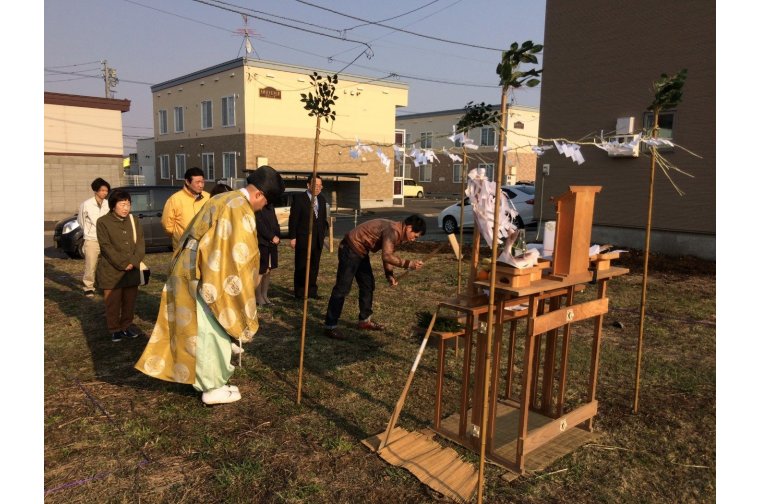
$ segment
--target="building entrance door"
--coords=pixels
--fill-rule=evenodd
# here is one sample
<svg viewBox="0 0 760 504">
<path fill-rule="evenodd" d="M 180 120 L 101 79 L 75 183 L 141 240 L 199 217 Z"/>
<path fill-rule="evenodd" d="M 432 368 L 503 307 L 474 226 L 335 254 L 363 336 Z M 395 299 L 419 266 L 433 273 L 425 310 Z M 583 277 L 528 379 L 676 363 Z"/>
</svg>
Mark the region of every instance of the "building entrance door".
<svg viewBox="0 0 760 504">
<path fill-rule="evenodd" d="M 403 177 L 394 177 L 393 182 L 393 206 L 404 206 Z"/>
</svg>

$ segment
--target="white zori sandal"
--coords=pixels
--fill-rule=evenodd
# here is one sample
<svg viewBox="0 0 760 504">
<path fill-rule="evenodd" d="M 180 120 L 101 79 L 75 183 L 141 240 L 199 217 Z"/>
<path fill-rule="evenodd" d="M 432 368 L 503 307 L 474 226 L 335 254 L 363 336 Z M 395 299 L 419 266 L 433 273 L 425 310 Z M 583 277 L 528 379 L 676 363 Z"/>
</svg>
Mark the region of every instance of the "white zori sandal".
<svg viewBox="0 0 760 504">
<path fill-rule="evenodd" d="M 207 405 L 231 403 L 240 400 L 241 396 L 239 391 L 236 386 L 233 390 L 232 386 L 226 386 L 225 386 L 207 391 L 202 393 L 202 402 Z"/>
<path fill-rule="evenodd" d="M 231 347 L 232 355 L 236 356 L 245 352 L 245 350 L 240 345 L 235 342 L 231 342 Z"/>
</svg>

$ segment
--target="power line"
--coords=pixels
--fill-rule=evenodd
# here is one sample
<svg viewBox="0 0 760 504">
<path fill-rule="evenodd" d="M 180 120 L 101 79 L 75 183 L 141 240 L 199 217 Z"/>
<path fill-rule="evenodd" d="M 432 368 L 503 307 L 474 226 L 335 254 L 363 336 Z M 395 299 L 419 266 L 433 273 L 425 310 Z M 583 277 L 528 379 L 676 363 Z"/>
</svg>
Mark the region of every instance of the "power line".
<svg viewBox="0 0 760 504">
<path fill-rule="evenodd" d="M 95 64 L 99 64 L 101 62 L 99 61 L 91 61 L 93 62 L 77 63 L 79 64 L 64 65 L 48 67 L 46 68 L 51 68 L 55 69 L 60 68 L 66 68 L 80 66 Z"/>
<path fill-rule="evenodd" d="M 455 0 L 454 2 L 446 6 L 412 22 L 403 27 L 406 28 L 415 24 L 436 14 L 453 6 L 462 1 L 463 0 Z M 387 37 L 391 35 L 394 31 L 390 31 L 382 35 L 374 38 L 369 41 L 370 44 L 376 41 Z M 332 57 L 334 57 L 354 49 L 352 48 L 333 54 Z M 425 49 L 425 51 L 430 51 L 429 49 Z M 415 49 L 420 49 L 416 48 L 412 47 Z"/>
<path fill-rule="evenodd" d="M 281 16 L 267 12 L 259 11 L 242 6 L 223 1 L 224 0 L 210 0 L 216 3 L 221 4 L 240 9 L 245 9 L 251 12 L 272 17 L 275 18 L 293 22 L 325 30 L 333 31 L 337 33 L 341 33 L 343 31 L 338 29 L 327 27 L 320 25 L 287 17 Z"/>
<path fill-rule="evenodd" d="M 46 80 L 43 82 L 48 83 L 52 83 L 65 82 L 79 80 L 87 78 L 99 78 L 99 76 L 80 76 L 82 77 L 77 77 L 66 79 L 50 80 Z"/>
<path fill-rule="evenodd" d="M 325 7 L 310 3 L 304 0 L 294 0 L 300 3 L 319 9 L 327 11 L 335 14 L 366 23 L 386 28 L 403 33 L 423 38 L 451 44 L 487 50 L 502 52 L 505 49 L 499 48 L 495 48 L 460 42 L 422 34 L 387 25 L 377 22 L 370 21 L 365 19 L 353 16 Z"/>
<path fill-rule="evenodd" d="M 418 11 L 441 0 L 433 0 L 419 7 L 401 14 L 391 17 L 377 21 L 378 22 L 384 22 L 396 19 Z M 364 23 L 346 29 L 343 31 L 349 31 L 359 27 L 366 26 L 373 23 Z"/>
<path fill-rule="evenodd" d="M 153 10 L 169 15 L 214 28 L 225 31 L 232 34 L 236 34 L 236 32 L 227 28 L 222 27 L 201 21 L 188 17 L 147 5 L 131 0 L 123 0 L 123 1 L 149 9 Z"/>
<path fill-rule="evenodd" d="M 68 72 L 52 70 L 45 68 L 45 71 L 50 73 L 68 75 L 73 75 L 82 77 L 102 79 L 102 75 L 95 76 L 91 75 L 82 74 L 75 72 Z M 136 81 L 123 79 L 119 79 L 119 82 L 123 82 L 135 84 L 141 84 L 151 86 L 155 84 L 153 83 L 146 82 L 140 81 Z"/>
<path fill-rule="evenodd" d="M 266 22 L 305 32 L 330 38 L 346 42 L 350 42 L 360 44 L 371 50 L 371 48 L 368 43 L 343 37 L 320 32 L 301 27 L 294 26 L 262 17 L 254 14 L 252 14 L 221 5 L 220 5 L 203 0 L 192 0 L 192 1 L 238 14 L 248 16 Z M 250 9 L 246 9 L 250 13 Z"/>
</svg>

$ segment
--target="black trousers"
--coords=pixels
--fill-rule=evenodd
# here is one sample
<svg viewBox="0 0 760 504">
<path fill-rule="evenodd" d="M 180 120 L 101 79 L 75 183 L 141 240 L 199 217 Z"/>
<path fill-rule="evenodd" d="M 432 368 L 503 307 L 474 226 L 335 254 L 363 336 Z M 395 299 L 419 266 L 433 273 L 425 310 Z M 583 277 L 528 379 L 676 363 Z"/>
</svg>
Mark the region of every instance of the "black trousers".
<svg viewBox="0 0 760 504">
<path fill-rule="evenodd" d="M 336 326 L 340 317 L 346 297 L 350 291 L 354 278 L 359 288 L 359 320 L 367 320 L 372 314 L 372 306 L 375 284 L 374 277 L 368 255 L 362 257 L 343 241 L 339 245 L 338 255 L 339 261 L 336 277 L 336 281 L 329 300 L 325 321 L 325 325 L 329 327 Z"/>
<path fill-rule="evenodd" d="M 298 239 L 296 243 L 295 256 L 294 279 L 294 295 L 298 298 L 303 298 L 305 287 L 306 267 L 308 247 L 306 244 L 299 246 L 301 239 L 305 242 L 308 238 Z M 318 291 L 317 284 L 322 248 L 315 238 L 312 247 L 312 253 L 311 253 L 308 296 L 316 296 Z"/>
</svg>

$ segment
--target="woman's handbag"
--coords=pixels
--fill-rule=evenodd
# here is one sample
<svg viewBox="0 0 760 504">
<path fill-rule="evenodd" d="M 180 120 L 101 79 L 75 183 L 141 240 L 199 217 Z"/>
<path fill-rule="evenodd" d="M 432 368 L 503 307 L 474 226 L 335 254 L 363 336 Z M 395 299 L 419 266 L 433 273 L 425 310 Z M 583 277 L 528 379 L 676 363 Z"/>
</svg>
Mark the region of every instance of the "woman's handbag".
<svg viewBox="0 0 760 504">
<path fill-rule="evenodd" d="M 148 283 L 150 276 L 150 269 L 145 263 L 141 261 L 139 266 L 140 278 L 140 285 L 145 285 Z M 132 225 L 133 233 L 133 239 L 136 245 L 137 240 L 136 235 L 136 229 L 133 216 L 134 215 L 130 214 L 130 220 Z"/>
</svg>

